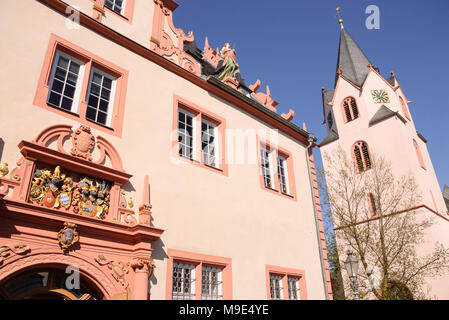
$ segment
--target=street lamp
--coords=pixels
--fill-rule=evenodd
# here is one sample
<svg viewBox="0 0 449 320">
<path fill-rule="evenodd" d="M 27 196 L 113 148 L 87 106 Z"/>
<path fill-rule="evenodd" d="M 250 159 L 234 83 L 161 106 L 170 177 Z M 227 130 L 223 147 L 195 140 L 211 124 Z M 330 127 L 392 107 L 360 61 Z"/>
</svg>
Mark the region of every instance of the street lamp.
<svg viewBox="0 0 449 320">
<path fill-rule="evenodd" d="M 353 257 L 351 252 L 349 250 L 347 253 L 347 258 L 345 262 L 344 263 L 349 277 L 351 281 L 351 287 L 354 293 L 354 296 L 355 300 L 358 300 L 358 284 L 357 280 L 358 268 L 359 261 L 357 258 Z"/>
</svg>

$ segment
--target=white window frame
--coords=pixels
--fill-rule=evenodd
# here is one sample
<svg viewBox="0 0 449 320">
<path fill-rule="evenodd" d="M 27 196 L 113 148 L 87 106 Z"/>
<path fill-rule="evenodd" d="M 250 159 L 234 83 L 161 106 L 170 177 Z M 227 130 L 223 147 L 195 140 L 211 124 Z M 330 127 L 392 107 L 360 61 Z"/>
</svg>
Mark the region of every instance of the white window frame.
<svg viewBox="0 0 449 320">
<path fill-rule="evenodd" d="M 80 99 L 82 83 L 83 83 L 85 67 L 85 63 L 57 49 L 54 56 L 53 63 L 50 75 L 49 90 L 47 96 L 47 103 L 53 86 L 57 66 L 60 56 L 69 60 L 72 60 L 80 65 L 77 81 L 75 88 L 75 91 L 70 112 L 74 113 L 78 113 L 78 107 Z M 66 110 L 60 107 L 58 107 L 51 105 L 55 108 L 62 110 Z"/>
<path fill-rule="evenodd" d="M 110 7 L 106 6 L 106 3 L 107 1 L 105 0 L 104 5 L 106 7 L 112 11 L 121 15 L 124 16 L 126 5 L 127 0 L 123 0 L 121 8 L 121 12 L 119 13 L 114 10 L 115 9 L 109 8 Z M 114 3 L 113 8 L 116 6 L 116 0 L 110 0 Z"/>
<path fill-rule="evenodd" d="M 203 122 L 209 126 L 209 127 L 213 127 L 213 135 L 214 139 L 213 146 L 214 150 L 215 166 L 204 162 L 204 151 L 202 148 L 202 160 L 204 164 L 212 167 L 219 168 L 220 164 L 219 159 L 218 136 L 218 125 L 214 123 L 203 118 L 202 120 L 201 118 L 201 125 L 202 127 Z M 201 127 L 201 146 L 202 146 L 203 138 L 203 132 Z"/>
<path fill-rule="evenodd" d="M 172 278 L 172 300 L 195 300 L 195 291 L 196 285 L 195 270 L 196 266 L 191 264 L 182 263 L 176 262 L 173 263 Z M 181 294 L 177 294 L 179 293 L 173 291 L 173 271 L 175 267 L 181 268 L 183 270 L 187 269 L 190 273 L 190 288 L 189 299 L 185 299 L 184 292 L 184 280 L 183 282 L 184 277 L 182 275 L 181 280 Z M 181 298 L 183 299 L 178 299 Z"/>
<path fill-rule="evenodd" d="M 272 155 L 273 151 L 268 148 L 265 144 L 261 143 L 260 148 L 261 148 L 261 152 L 260 156 L 261 158 L 261 162 L 260 169 L 262 170 L 262 174 L 264 181 L 265 188 L 266 187 L 274 189 L 274 179 L 273 170 Z M 264 170 L 264 155 L 267 154 L 269 167 L 270 181 L 270 186 L 267 186 L 265 179 Z"/>
<path fill-rule="evenodd" d="M 288 177 L 288 165 L 287 158 L 278 153 L 278 167 L 277 165 L 278 174 L 280 189 L 281 193 L 283 193 L 289 195 L 290 195 L 290 191 Z M 282 167 L 283 171 L 284 185 L 285 183 L 286 192 L 283 192 L 282 187 L 281 177 L 281 172 L 279 171 L 279 167 Z"/>
<path fill-rule="evenodd" d="M 90 72 L 89 79 L 88 88 L 86 96 L 86 113 L 88 107 L 89 109 L 88 101 L 91 91 L 91 87 L 93 80 L 93 76 L 94 72 L 95 72 L 107 78 L 112 81 L 111 88 L 110 99 L 108 104 L 108 108 L 106 120 L 106 123 L 104 124 L 98 122 L 87 118 L 86 114 L 85 117 L 86 119 L 100 125 L 111 127 L 115 96 L 116 90 L 116 86 L 117 78 L 92 66 Z M 101 91 L 99 95 L 99 101 L 101 98 Z"/>
<path fill-rule="evenodd" d="M 185 116 L 189 115 L 192 119 L 192 156 L 191 160 L 197 160 L 196 148 L 197 144 L 196 133 L 196 115 L 180 107 L 178 107 L 177 122 L 177 136 L 179 140 L 179 113 L 183 113 Z M 191 159 L 185 155 L 179 154 L 179 150 L 178 149 L 178 154 L 182 157 L 189 159 Z M 178 142 L 178 148 L 180 143 L 181 142 Z M 188 132 L 184 129 L 186 134 Z"/>
</svg>

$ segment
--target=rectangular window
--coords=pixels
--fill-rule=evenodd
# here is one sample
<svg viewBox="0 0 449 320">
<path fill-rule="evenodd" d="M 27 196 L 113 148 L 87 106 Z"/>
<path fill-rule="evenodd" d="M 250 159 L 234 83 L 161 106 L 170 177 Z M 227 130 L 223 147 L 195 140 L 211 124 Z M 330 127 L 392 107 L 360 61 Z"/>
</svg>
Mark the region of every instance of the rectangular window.
<svg viewBox="0 0 449 320">
<path fill-rule="evenodd" d="M 203 265 L 202 270 L 202 300 L 222 300 L 222 274 L 221 269 L 216 268 Z"/>
<path fill-rule="evenodd" d="M 117 13 L 123 15 L 124 13 L 125 4 L 126 0 L 105 0 L 105 6 Z"/>
<path fill-rule="evenodd" d="M 182 109 L 178 109 L 178 133 L 179 151 L 179 155 L 186 158 L 191 159 L 195 159 L 195 116 L 189 112 Z"/>
<path fill-rule="evenodd" d="M 278 300 L 284 299 L 287 300 L 307 300 L 307 289 L 304 270 L 266 265 L 266 279 L 267 299 Z"/>
<path fill-rule="evenodd" d="M 287 160 L 284 156 L 278 155 L 277 160 L 277 168 L 280 187 L 281 192 L 285 194 L 289 194 L 288 174 L 287 169 Z"/>
<path fill-rule="evenodd" d="M 288 290 L 289 300 L 300 300 L 299 287 L 299 278 L 295 277 L 288 276 Z"/>
<path fill-rule="evenodd" d="M 270 289 L 271 299 L 274 300 L 279 300 L 283 299 L 282 277 L 282 276 L 270 274 Z"/>
<path fill-rule="evenodd" d="M 89 83 L 87 98 L 87 103 L 86 118 L 90 120 L 109 127 L 111 124 L 114 95 L 115 95 L 116 79 L 113 77 L 97 69 L 92 68 Z"/>
<path fill-rule="evenodd" d="M 209 166 L 218 167 L 218 158 L 217 133 L 218 129 L 216 125 L 208 121 L 203 119 L 201 125 L 201 132 L 202 146 L 203 158 L 204 164 Z"/>
<path fill-rule="evenodd" d="M 191 300 L 195 299 L 195 265 L 178 263 L 174 261 L 173 266 L 172 294 L 172 300 Z"/>
<path fill-rule="evenodd" d="M 50 77 L 49 89 L 47 103 L 52 106 L 68 111 L 75 112 L 78 104 L 80 93 L 80 89 L 82 81 L 84 69 L 84 63 L 58 50 L 55 55 Z"/>
<path fill-rule="evenodd" d="M 273 178 L 272 170 L 271 153 L 269 149 L 264 145 L 262 143 L 261 148 L 261 165 L 262 175 L 264 179 L 265 188 L 266 187 L 273 188 L 273 181 L 272 176 Z"/>
</svg>

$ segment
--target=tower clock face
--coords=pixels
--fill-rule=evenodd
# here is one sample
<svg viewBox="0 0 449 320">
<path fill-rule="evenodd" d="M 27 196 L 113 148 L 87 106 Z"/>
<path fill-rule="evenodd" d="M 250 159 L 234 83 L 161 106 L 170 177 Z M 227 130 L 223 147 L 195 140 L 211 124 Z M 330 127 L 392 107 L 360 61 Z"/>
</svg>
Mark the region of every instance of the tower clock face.
<svg viewBox="0 0 449 320">
<path fill-rule="evenodd" d="M 371 91 L 373 99 L 375 103 L 387 103 L 391 102 L 389 100 L 388 94 L 385 90 L 379 89 L 381 90 L 373 90 Z"/>
</svg>

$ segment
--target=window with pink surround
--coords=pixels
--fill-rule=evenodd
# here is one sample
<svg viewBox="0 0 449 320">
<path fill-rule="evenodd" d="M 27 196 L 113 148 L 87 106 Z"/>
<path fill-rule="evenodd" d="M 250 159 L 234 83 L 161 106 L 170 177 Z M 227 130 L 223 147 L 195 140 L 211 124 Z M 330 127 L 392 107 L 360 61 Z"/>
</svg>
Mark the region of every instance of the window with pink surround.
<svg viewBox="0 0 449 320">
<path fill-rule="evenodd" d="M 267 288 L 267 298 L 270 300 L 307 300 L 307 294 L 305 278 L 305 274 L 303 270 L 273 266 L 266 266 Z"/>
<path fill-rule="evenodd" d="M 192 164 L 224 175 L 228 175 L 228 167 L 225 159 L 225 131 L 226 123 L 225 119 L 193 103 L 175 95 L 174 97 L 173 120 L 172 145 L 172 155 L 178 159 Z"/>
<path fill-rule="evenodd" d="M 109 13 L 129 23 L 132 23 L 134 12 L 135 0 L 90 0 L 94 3 L 93 6 L 93 17 L 101 22 L 103 16 L 108 17 Z"/>
<path fill-rule="evenodd" d="M 167 276 L 166 298 L 174 300 L 215 300 L 232 299 L 232 273 L 231 268 L 232 260 L 228 258 L 200 254 L 178 250 L 168 249 Z"/>
<path fill-rule="evenodd" d="M 123 119 L 127 85 L 128 72 L 104 59 L 93 54 L 57 36 L 52 33 L 43 65 L 34 101 L 34 105 L 38 106 L 50 111 L 119 137 L 122 133 Z"/>
<path fill-rule="evenodd" d="M 359 117 L 359 113 L 355 98 L 351 97 L 346 97 L 343 101 L 342 105 L 343 117 L 346 123 L 358 118 Z"/>
<path fill-rule="evenodd" d="M 279 146 L 275 146 L 270 143 L 257 136 L 258 154 L 259 177 L 261 188 L 270 192 L 296 201 L 296 188 L 294 176 L 293 160 L 290 152 Z"/>
<path fill-rule="evenodd" d="M 352 148 L 352 154 L 356 169 L 358 173 L 360 173 L 367 170 L 371 168 L 371 160 L 368 148 L 366 142 L 360 141 L 354 144 Z"/>
<path fill-rule="evenodd" d="M 418 144 L 415 139 L 413 139 L 413 143 L 415 150 L 420 166 L 424 169 L 426 169 L 426 168 L 421 151 Z"/>
</svg>

